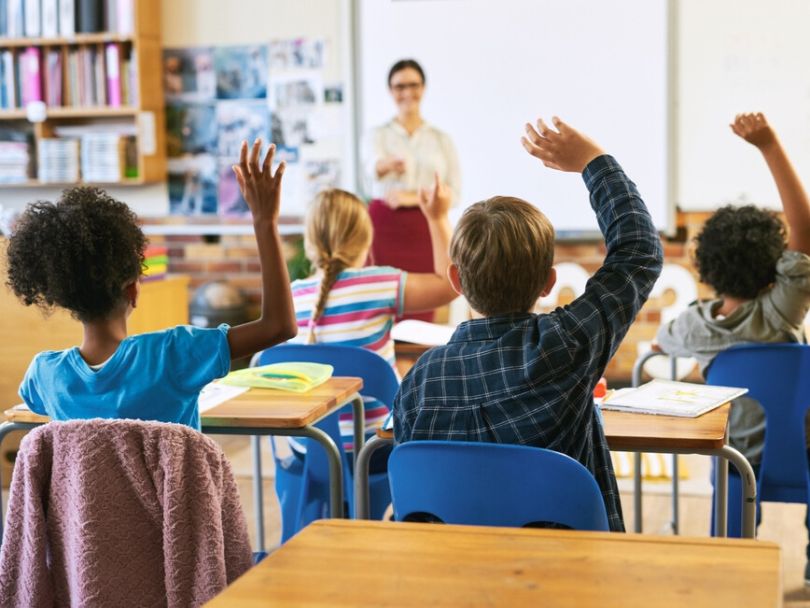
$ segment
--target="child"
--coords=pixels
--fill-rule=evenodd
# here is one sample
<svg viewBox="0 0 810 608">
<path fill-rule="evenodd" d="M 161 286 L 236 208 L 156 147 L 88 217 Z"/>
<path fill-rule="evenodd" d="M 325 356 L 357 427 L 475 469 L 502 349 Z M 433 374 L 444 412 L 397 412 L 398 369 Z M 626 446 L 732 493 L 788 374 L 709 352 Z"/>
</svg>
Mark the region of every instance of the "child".
<svg viewBox="0 0 810 608">
<path fill-rule="evenodd" d="M 595 143 L 555 117 L 553 130 L 540 119 L 537 130 L 527 124 L 523 147 L 550 168 L 582 173 L 608 249 L 602 268 L 589 280 L 584 294 L 569 305 L 542 316 L 530 313 L 538 298 L 549 293 L 557 277 L 553 268 L 554 230 L 545 216 L 529 203 L 513 197 L 495 197 L 471 206 L 463 215 L 452 238 L 449 275 L 456 292 L 463 293 L 480 317 L 460 325 L 447 345 L 435 348 L 423 355 L 403 381 L 394 404 L 396 442 L 431 439 L 524 444 L 553 449 L 577 459 L 594 474 L 604 497 L 611 531 L 624 530 L 618 491 L 603 430 L 593 402 L 593 389 L 654 284 L 662 265 L 662 249 L 652 220 L 635 187 L 618 164 Z"/>
<path fill-rule="evenodd" d="M 774 213 L 751 206 L 720 208 L 706 223 L 696 239 L 695 261 L 701 281 L 712 287 L 718 296 L 714 299 L 695 302 L 675 320 L 661 327 L 657 335 L 657 347 L 670 355 L 695 357 L 704 373 L 716 355 L 731 345 L 746 342 L 804 342 L 803 321 L 810 307 L 810 205 L 806 194 L 779 140 L 763 114 L 739 114 L 730 126 L 734 133 L 759 149 L 776 183 L 789 229 L 786 242 L 785 227 Z M 747 457 L 757 473 L 764 445 L 765 414 L 753 399 L 742 397 L 733 403 L 729 421 L 729 443 Z M 810 563 L 805 577 L 810 579 Z"/>
<path fill-rule="evenodd" d="M 456 296 L 446 277 L 450 228 L 447 215 L 451 198 L 448 190 L 435 175 L 435 184 L 430 192 L 420 192 L 420 207 L 427 221 L 431 237 L 435 273 L 409 273 L 390 267 L 365 266 L 372 240 L 371 220 L 366 207 L 356 196 L 343 190 L 333 189 L 321 192 L 312 204 L 306 220 L 305 241 L 306 254 L 317 272 L 313 277 L 293 282 L 292 291 L 299 331 L 298 342 L 342 344 L 362 347 L 376 352 L 395 368 L 394 347 L 390 332 L 395 318 L 405 313 L 431 310 L 451 302 Z M 388 414 L 388 405 L 366 398 L 365 425 L 370 434 L 380 426 Z M 340 425 L 345 451 L 352 452 L 353 416 L 348 412 L 340 414 Z M 291 441 L 295 451 L 304 451 L 300 443 Z M 379 457 L 372 464 L 372 470 L 379 470 Z"/>
<path fill-rule="evenodd" d="M 296 328 L 288 280 L 277 224 L 284 163 L 272 174 L 273 145 L 259 166 L 261 142 L 255 141 L 249 159 L 247 142 L 242 143 L 240 164 L 234 168 L 240 188 L 252 212 L 262 271 L 263 293 L 260 319 L 230 329 L 225 325 L 212 329 L 180 326 L 162 331 L 127 337 L 127 318 L 137 304 L 146 240 L 132 210 L 97 188 L 79 187 L 66 191 L 57 203 L 40 202 L 32 204 L 22 216 L 8 246 L 8 284 L 26 305 L 66 308 L 83 326 L 83 344 L 65 351 L 45 351 L 35 356 L 20 386 L 20 396 L 34 412 L 59 420 L 79 418 L 134 418 L 186 424 L 200 430 L 200 417 L 197 405 L 200 388 L 229 371 L 230 362 L 295 336 Z"/>
</svg>

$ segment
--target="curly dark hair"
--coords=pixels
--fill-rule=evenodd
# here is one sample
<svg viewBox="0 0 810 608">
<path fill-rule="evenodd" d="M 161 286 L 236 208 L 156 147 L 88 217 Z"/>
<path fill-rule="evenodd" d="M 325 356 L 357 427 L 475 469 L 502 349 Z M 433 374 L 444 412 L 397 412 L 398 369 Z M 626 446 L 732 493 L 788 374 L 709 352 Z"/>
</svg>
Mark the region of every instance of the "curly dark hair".
<svg viewBox="0 0 810 608">
<path fill-rule="evenodd" d="M 701 281 L 711 286 L 718 294 L 737 298 L 752 299 L 775 280 L 776 264 L 786 247 L 786 228 L 775 213 L 751 205 L 736 207 L 728 205 L 717 210 L 707 222 L 696 238 L 696 264 Z"/>
<path fill-rule="evenodd" d="M 139 278 L 144 267 L 144 251 L 146 239 L 137 222 L 137 217 L 125 203 L 115 200 L 102 189 L 82 186 L 64 191 L 57 202 L 38 201 L 30 204 L 20 218 L 8 244 L 8 285 L 25 305 L 36 305 L 49 312 L 55 305 L 69 310 L 76 319 L 83 322 L 105 319 L 123 302 L 125 285 Z"/>
</svg>

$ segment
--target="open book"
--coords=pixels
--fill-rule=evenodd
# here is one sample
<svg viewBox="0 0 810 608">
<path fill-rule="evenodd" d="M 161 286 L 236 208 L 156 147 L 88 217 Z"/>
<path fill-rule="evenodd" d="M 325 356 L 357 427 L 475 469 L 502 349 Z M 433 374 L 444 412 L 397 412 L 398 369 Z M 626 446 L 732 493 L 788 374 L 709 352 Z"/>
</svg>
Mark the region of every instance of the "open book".
<svg viewBox="0 0 810 608">
<path fill-rule="evenodd" d="M 637 388 L 621 389 L 608 396 L 602 403 L 602 409 L 648 414 L 665 415 L 683 417 L 697 417 L 730 401 L 748 392 L 747 388 L 724 387 L 663 380 L 654 380 Z"/>
</svg>

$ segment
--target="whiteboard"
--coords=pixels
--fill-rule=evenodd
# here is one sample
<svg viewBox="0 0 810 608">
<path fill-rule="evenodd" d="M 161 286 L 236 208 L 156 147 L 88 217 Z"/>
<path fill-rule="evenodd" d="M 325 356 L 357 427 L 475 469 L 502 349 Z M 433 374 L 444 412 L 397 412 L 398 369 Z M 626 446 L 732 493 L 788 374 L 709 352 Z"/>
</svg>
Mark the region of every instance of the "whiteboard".
<svg viewBox="0 0 810 608">
<path fill-rule="evenodd" d="M 810 3 L 805 0 L 711 0 L 683 0 L 679 3 L 681 38 L 679 54 L 679 98 L 678 205 L 685 210 L 709 210 L 723 204 L 750 202 L 779 209 L 778 193 L 760 153 L 732 134 L 728 126 L 735 114 L 746 111 L 763 111 L 775 127 L 803 182 L 810 185 L 810 39 L 807 28 L 810 21 Z"/>
<path fill-rule="evenodd" d="M 525 153 L 520 143 L 524 122 L 555 114 L 594 138 L 621 163 L 636 183 L 659 229 L 667 229 L 673 216 L 668 199 L 668 37 L 666 0 L 614 0 L 607 2 L 576 0 L 358 0 L 357 88 L 359 97 L 358 130 L 362 134 L 394 117 L 395 107 L 387 89 L 387 72 L 397 59 L 414 58 L 423 65 L 428 79 L 421 112 L 427 121 L 450 134 L 458 150 L 462 175 L 461 208 L 494 195 L 511 195 L 524 198 L 541 209 L 559 231 L 593 231 L 598 228 L 580 175 L 549 170 Z"/>
</svg>

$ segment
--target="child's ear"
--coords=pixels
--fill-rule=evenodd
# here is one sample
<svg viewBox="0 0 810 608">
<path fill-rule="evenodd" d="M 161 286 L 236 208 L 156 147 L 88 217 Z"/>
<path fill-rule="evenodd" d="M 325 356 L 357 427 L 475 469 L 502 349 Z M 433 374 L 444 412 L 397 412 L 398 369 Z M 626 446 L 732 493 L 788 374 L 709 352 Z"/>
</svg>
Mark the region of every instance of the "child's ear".
<svg viewBox="0 0 810 608">
<path fill-rule="evenodd" d="M 544 297 L 548 295 L 551 291 L 556 283 L 557 277 L 556 272 L 556 268 L 552 267 L 549 272 L 549 274 L 546 283 L 541 292 L 540 297 Z"/>
<path fill-rule="evenodd" d="M 139 280 L 135 280 L 124 287 L 124 291 L 126 299 L 128 303 L 133 309 L 137 307 L 137 302 L 139 298 L 140 290 L 140 284 Z"/>
<path fill-rule="evenodd" d="M 460 279 L 458 267 L 452 263 L 447 267 L 447 277 L 454 291 L 458 294 L 463 296 L 464 295 Z"/>
</svg>

